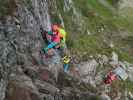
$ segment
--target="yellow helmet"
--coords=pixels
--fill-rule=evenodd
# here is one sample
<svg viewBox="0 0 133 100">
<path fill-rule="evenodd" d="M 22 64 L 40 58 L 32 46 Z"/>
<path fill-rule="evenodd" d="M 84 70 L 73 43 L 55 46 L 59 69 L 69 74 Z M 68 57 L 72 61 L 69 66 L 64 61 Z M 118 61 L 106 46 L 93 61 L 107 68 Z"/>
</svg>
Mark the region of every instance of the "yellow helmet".
<svg viewBox="0 0 133 100">
<path fill-rule="evenodd" d="M 68 56 L 64 56 L 63 59 L 64 64 L 65 63 L 69 63 L 70 61 L 70 57 Z"/>
</svg>

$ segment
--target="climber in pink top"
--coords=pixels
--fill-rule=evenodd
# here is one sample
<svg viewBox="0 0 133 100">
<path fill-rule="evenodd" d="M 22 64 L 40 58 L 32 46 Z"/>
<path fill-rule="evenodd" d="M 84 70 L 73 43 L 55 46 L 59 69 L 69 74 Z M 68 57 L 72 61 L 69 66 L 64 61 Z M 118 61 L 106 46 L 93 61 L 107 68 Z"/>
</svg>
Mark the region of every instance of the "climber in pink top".
<svg viewBox="0 0 133 100">
<path fill-rule="evenodd" d="M 45 32 L 46 38 L 47 40 L 46 41 L 48 42 L 48 46 L 47 47 L 42 49 L 43 52 L 47 53 L 49 49 L 54 48 L 52 47 L 60 48 L 58 47 L 65 48 L 66 34 L 65 30 L 58 25 L 56 24 L 54 24 L 51 26 L 52 30 L 51 31 Z"/>
<path fill-rule="evenodd" d="M 48 31 L 47 33 L 47 37 L 49 37 L 48 40 L 48 45 L 45 49 L 44 47 L 43 50 L 46 54 L 48 50 L 59 45 L 61 41 L 62 37 L 58 31 L 57 32 L 57 28 L 55 28 L 58 26 L 55 25 L 53 26 L 52 27 L 52 31 Z M 55 27 L 55 26 L 56 26 L 56 27 Z"/>
<path fill-rule="evenodd" d="M 60 43 L 61 40 L 59 35 L 58 32 L 53 32 L 53 34 L 52 41 L 56 43 Z"/>
</svg>

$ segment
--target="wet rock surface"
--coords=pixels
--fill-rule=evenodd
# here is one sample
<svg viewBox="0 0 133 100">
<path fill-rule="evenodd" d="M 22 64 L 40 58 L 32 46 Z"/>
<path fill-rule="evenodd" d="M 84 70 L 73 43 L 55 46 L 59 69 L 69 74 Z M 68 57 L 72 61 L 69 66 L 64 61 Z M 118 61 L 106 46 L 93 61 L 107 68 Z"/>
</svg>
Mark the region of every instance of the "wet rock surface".
<svg viewBox="0 0 133 100">
<path fill-rule="evenodd" d="M 108 57 L 104 55 L 98 55 L 97 57 L 93 57 L 89 60 L 72 66 L 67 73 L 63 73 L 63 65 L 58 50 L 54 50 L 54 55 L 50 57 L 46 58 L 41 55 L 40 51 L 45 44 L 43 40 L 40 32 L 41 32 L 40 28 L 43 28 L 45 30 L 50 30 L 51 21 L 49 13 L 49 9 L 48 7 L 49 3 L 48 0 L 32 0 L 30 5 L 34 9 L 30 9 L 25 5 L 18 1 L 17 2 L 17 8 L 14 16 L 7 16 L 4 22 L 0 22 L 0 100 L 100 100 L 110 100 L 111 96 L 106 95 L 111 92 L 111 86 L 106 86 L 103 82 L 103 76 L 112 68 L 117 64 L 120 64 L 127 71 L 129 76 L 129 80 L 133 81 L 133 65 L 129 63 L 119 61 L 118 55 L 113 52 L 112 57 Z M 71 0 L 66 0 L 64 2 L 65 6 L 63 10 L 68 11 L 72 8 L 75 16 L 77 15 L 76 9 L 71 7 L 73 4 Z M 133 99 L 132 93 L 130 91 L 128 94 Z M 77 19 L 80 19 L 80 16 L 77 16 Z M 55 3 L 53 0 L 51 3 Z M 102 69 L 104 70 L 99 70 L 99 68 Z M 108 69 L 108 65 L 109 67 L 110 69 Z M 119 97 L 121 96 L 116 96 Z"/>
</svg>

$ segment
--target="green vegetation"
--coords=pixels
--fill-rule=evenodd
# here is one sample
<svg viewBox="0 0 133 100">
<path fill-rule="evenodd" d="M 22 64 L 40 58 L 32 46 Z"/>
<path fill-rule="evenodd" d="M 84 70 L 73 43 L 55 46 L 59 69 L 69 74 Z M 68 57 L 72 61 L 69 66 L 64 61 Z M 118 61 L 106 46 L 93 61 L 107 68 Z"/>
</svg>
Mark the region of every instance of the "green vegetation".
<svg viewBox="0 0 133 100">
<path fill-rule="evenodd" d="M 116 6 L 117 4 L 117 7 L 120 0 L 107 0 L 107 2 L 111 5 Z"/>
<path fill-rule="evenodd" d="M 94 55 L 100 53 L 108 55 L 112 52 L 110 52 L 111 50 L 111 48 L 107 47 L 105 43 L 104 45 L 104 42 L 100 40 L 100 36 L 93 35 L 87 36 L 83 35 L 79 35 L 78 40 L 73 40 L 73 43 L 71 44 L 74 44 L 72 49 L 70 50 L 73 51 L 77 51 L 75 52 L 79 55 L 83 55 L 83 56 L 88 54 L 89 56 L 89 54 Z M 68 44 L 68 48 L 70 46 L 72 46 Z"/>
<path fill-rule="evenodd" d="M 0 0 L 0 18 L 3 18 L 7 15 L 12 15 L 15 10 L 16 6 L 16 4 L 15 0 Z"/>
<path fill-rule="evenodd" d="M 2 16 L 9 13 L 8 11 L 9 9 L 9 1 L 7 0 L 3 0 L 5 1 L 1 0 L 0 3 L 0 16 Z"/>
<path fill-rule="evenodd" d="M 125 82 L 125 86 L 128 90 L 129 91 L 132 93 L 133 91 L 133 82 L 132 82 L 128 80 Z"/>
<path fill-rule="evenodd" d="M 88 59 L 87 58 L 87 56 L 92 55 L 99 54 L 97 53 L 103 54 L 110 55 L 112 51 L 114 51 L 118 53 L 120 57 L 121 60 L 125 60 L 131 62 L 133 62 L 132 52 L 132 50 L 130 50 L 133 39 L 131 37 L 129 41 L 126 36 L 124 41 L 119 33 L 116 37 L 115 35 L 121 31 L 118 30 L 122 30 L 126 31 L 129 36 L 133 36 L 132 31 L 133 33 L 133 24 L 132 17 L 125 17 L 118 14 L 118 9 L 116 8 L 115 7 L 113 8 L 117 10 L 115 11 L 113 11 L 103 5 L 98 1 L 100 0 L 73 0 L 75 8 L 77 11 L 77 12 L 82 14 L 80 20 L 83 21 L 82 26 L 79 27 L 78 23 L 75 22 L 73 18 L 77 19 L 75 15 L 73 15 L 74 12 L 72 7 L 69 11 L 64 12 L 64 2 L 63 0 L 59 2 L 58 0 L 57 0 L 58 8 L 58 12 L 61 12 L 65 25 L 65 27 L 68 33 L 68 37 L 67 44 L 72 53 L 75 53 L 82 58 Z M 109 44 L 112 40 L 115 46 L 114 48 L 110 48 L 109 45 Z M 112 0 L 108 0 L 107 3 L 108 1 L 111 6 L 114 2 L 118 2 L 119 0 L 116 1 Z M 56 16 L 55 18 L 55 23 L 57 19 L 57 21 L 60 22 L 58 18 Z M 92 35 L 87 35 L 87 31 L 89 30 L 91 34 Z M 124 51 L 123 49 L 124 47 Z"/>
<path fill-rule="evenodd" d="M 129 80 L 124 81 L 122 80 L 116 80 L 112 82 L 114 83 L 111 84 L 111 90 L 110 94 L 113 95 L 113 94 L 117 94 L 118 91 L 122 91 L 120 92 L 124 94 L 125 92 L 126 91 L 131 91 L 129 92 L 133 93 L 133 82 Z"/>
</svg>

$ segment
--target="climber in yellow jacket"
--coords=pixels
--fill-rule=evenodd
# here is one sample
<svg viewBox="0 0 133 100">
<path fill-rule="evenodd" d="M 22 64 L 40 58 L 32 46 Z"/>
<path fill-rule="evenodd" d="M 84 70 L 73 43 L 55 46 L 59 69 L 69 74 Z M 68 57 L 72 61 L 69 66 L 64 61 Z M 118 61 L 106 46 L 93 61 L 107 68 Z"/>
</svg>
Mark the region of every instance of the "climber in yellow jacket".
<svg viewBox="0 0 133 100">
<path fill-rule="evenodd" d="M 64 72 L 67 72 L 69 68 L 70 64 L 71 58 L 70 56 L 64 56 L 63 59 L 63 64 Z"/>
</svg>

